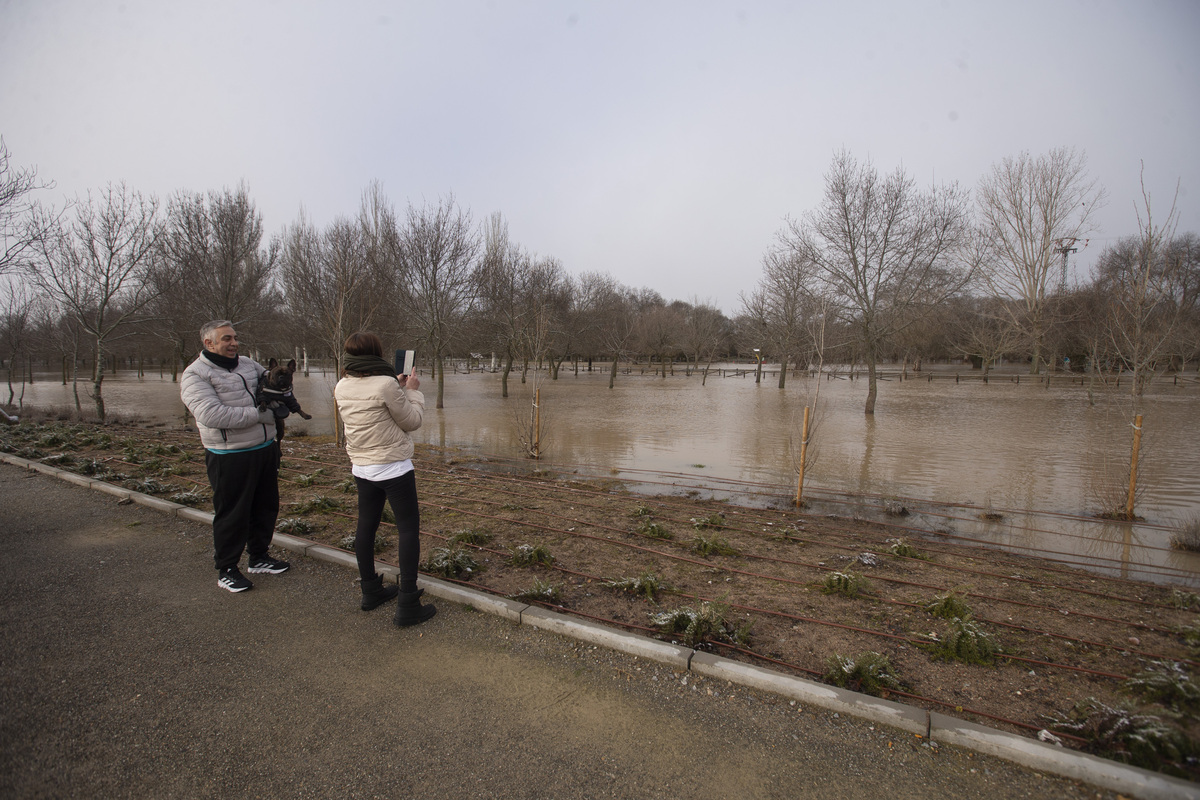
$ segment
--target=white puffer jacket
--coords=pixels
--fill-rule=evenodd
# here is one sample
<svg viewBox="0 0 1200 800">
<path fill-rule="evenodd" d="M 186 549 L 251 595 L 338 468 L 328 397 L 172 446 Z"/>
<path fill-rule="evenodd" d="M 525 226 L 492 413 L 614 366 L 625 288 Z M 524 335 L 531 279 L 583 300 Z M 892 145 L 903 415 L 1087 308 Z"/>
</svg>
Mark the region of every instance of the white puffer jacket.
<svg viewBox="0 0 1200 800">
<path fill-rule="evenodd" d="M 202 443 L 205 448 L 217 452 L 246 450 L 260 446 L 273 439 L 275 434 L 274 418 L 270 409 L 260 412 L 255 404 L 254 393 L 259 381 L 267 370 L 250 358 L 239 357 L 236 368 L 231 370 L 217 365 L 200 355 L 184 370 L 181 380 L 181 399 L 196 420 Z"/>
<path fill-rule="evenodd" d="M 345 432 L 347 452 L 353 464 L 358 466 L 387 464 L 411 459 L 415 447 L 407 432 L 419 429 L 423 421 L 424 395 L 418 390 L 402 389 L 396 378 L 388 376 L 369 376 L 365 377 L 344 377 L 335 386 L 334 395 Z"/>
</svg>

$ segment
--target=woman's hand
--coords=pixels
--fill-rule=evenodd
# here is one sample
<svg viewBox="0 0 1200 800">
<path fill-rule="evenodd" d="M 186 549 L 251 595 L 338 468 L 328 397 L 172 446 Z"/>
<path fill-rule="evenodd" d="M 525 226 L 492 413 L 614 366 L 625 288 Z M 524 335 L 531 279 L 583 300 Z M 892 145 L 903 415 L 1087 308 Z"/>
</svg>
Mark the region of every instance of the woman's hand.
<svg viewBox="0 0 1200 800">
<path fill-rule="evenodd" d="M 401 374 L 397 376 L 398 381 L 402 389 L 418 390 L 420 383 L 419 379 L 415 374 L 406 376 Z"/>
</svg>

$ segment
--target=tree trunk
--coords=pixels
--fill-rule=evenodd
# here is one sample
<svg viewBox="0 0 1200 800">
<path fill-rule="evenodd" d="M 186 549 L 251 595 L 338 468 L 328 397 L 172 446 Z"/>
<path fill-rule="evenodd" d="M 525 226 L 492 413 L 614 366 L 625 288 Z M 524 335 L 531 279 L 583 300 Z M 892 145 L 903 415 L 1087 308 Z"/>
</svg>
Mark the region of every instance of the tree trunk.
<svg viewBox="0 0 1200 800">
<path fill-rule="evenodd" d="M 877 396 L 877 374 L 875 357 L 872 355 L 868 357 L 867 365 L 868 377 L 868 393 L 865 408 L 865 413 L 869 415 L 873 415 Z"/>
<path fill-rule="evenodd" d="M 615 379 L 618 369 L 618 359 L 614 357 L 611 365 L 609 377 L 609 389 L 614 389 Z"/>
<path fill-rule="evenodd" d="M 94 350 L 95 360 L 93 372 L 93 399 L 97 416 L 100 422 L 104 424 L 105 418 L 105 407 L 102 395 L 102 386 L 104 370 L 103 361 L 103 356 L 99 339 Z"/>
<path fill-rule="evenodd" d="M 440 409 L 444 408 L 444 363 L 440 354 L 435 356 L 434 361 L 437 371 L 437 391 L 436 408 Z"/>
</svg>

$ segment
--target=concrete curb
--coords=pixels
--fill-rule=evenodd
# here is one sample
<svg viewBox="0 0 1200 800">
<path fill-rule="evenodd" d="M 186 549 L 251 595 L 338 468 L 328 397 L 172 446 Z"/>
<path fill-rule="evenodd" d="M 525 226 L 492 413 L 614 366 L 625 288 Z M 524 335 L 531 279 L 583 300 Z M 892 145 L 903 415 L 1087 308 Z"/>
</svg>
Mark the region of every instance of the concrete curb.
<svg viewBox="0 0 1200 800">
<path fill-rule="evenodd" d="M 428 595 L 464 605 L 526 625 L 665 664 L 673 668 L 780 695 L 831 712 L 853 716 L 940 742 L 1004 759 L 1028 768 L 1088 783 L 1145 800 L 1200 799 L 1200 785 L 953 718 L 949 716 L 818 683 L 643 636 L 609 628 L 598 623 L 524 604 L 458 585 L 422 576 L 418 581 Z M 0 461 L 119 497 L 174 516 L 211 524 L 212 514 L 142 494 L 27 459 L 0 453 Z M 272 543 L 285 550 L 358 570 L 355 554 L 290 535 L 276 534 Z M 376 570 L 392 581 L 398 580 L 396 567 L 377 562 Z"/>
</svg>

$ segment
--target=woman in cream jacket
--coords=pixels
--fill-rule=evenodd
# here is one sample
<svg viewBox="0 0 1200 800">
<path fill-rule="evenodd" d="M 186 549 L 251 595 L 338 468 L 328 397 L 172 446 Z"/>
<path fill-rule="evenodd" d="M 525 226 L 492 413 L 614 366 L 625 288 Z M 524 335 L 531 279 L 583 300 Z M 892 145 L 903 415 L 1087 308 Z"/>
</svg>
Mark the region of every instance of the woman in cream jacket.
<svg viewBox="0 0 1200 800">
<path fill-rule="evenodd" d="M 417 586 L 417 566 L 419 558 L 419 512 L 412 458 L 414 445 L 408 433 L 422 425 L 424 402 L 417 376 L 395 375 L 392 365 L 383 358 L 382 341 L 373 332 L 353 333 L 346 342 L 342 376 L 335 387 L 334 396 L 344 428 L 346 446 L 358 492 L 358 518 L 355 539 L 355 550 L 362 586 L 362 610 L 370 610 L 399 594 L 395 623 L 401 626 L 416 625 L 436 614 L 435 606 L 420 604 L 421 591 Z M 374 568 L 374 546 L 385 500 L 392 506 L 399 534 L 398 550 L 400 573 L 399 587 L 385 586 Z"/>
</svg>

